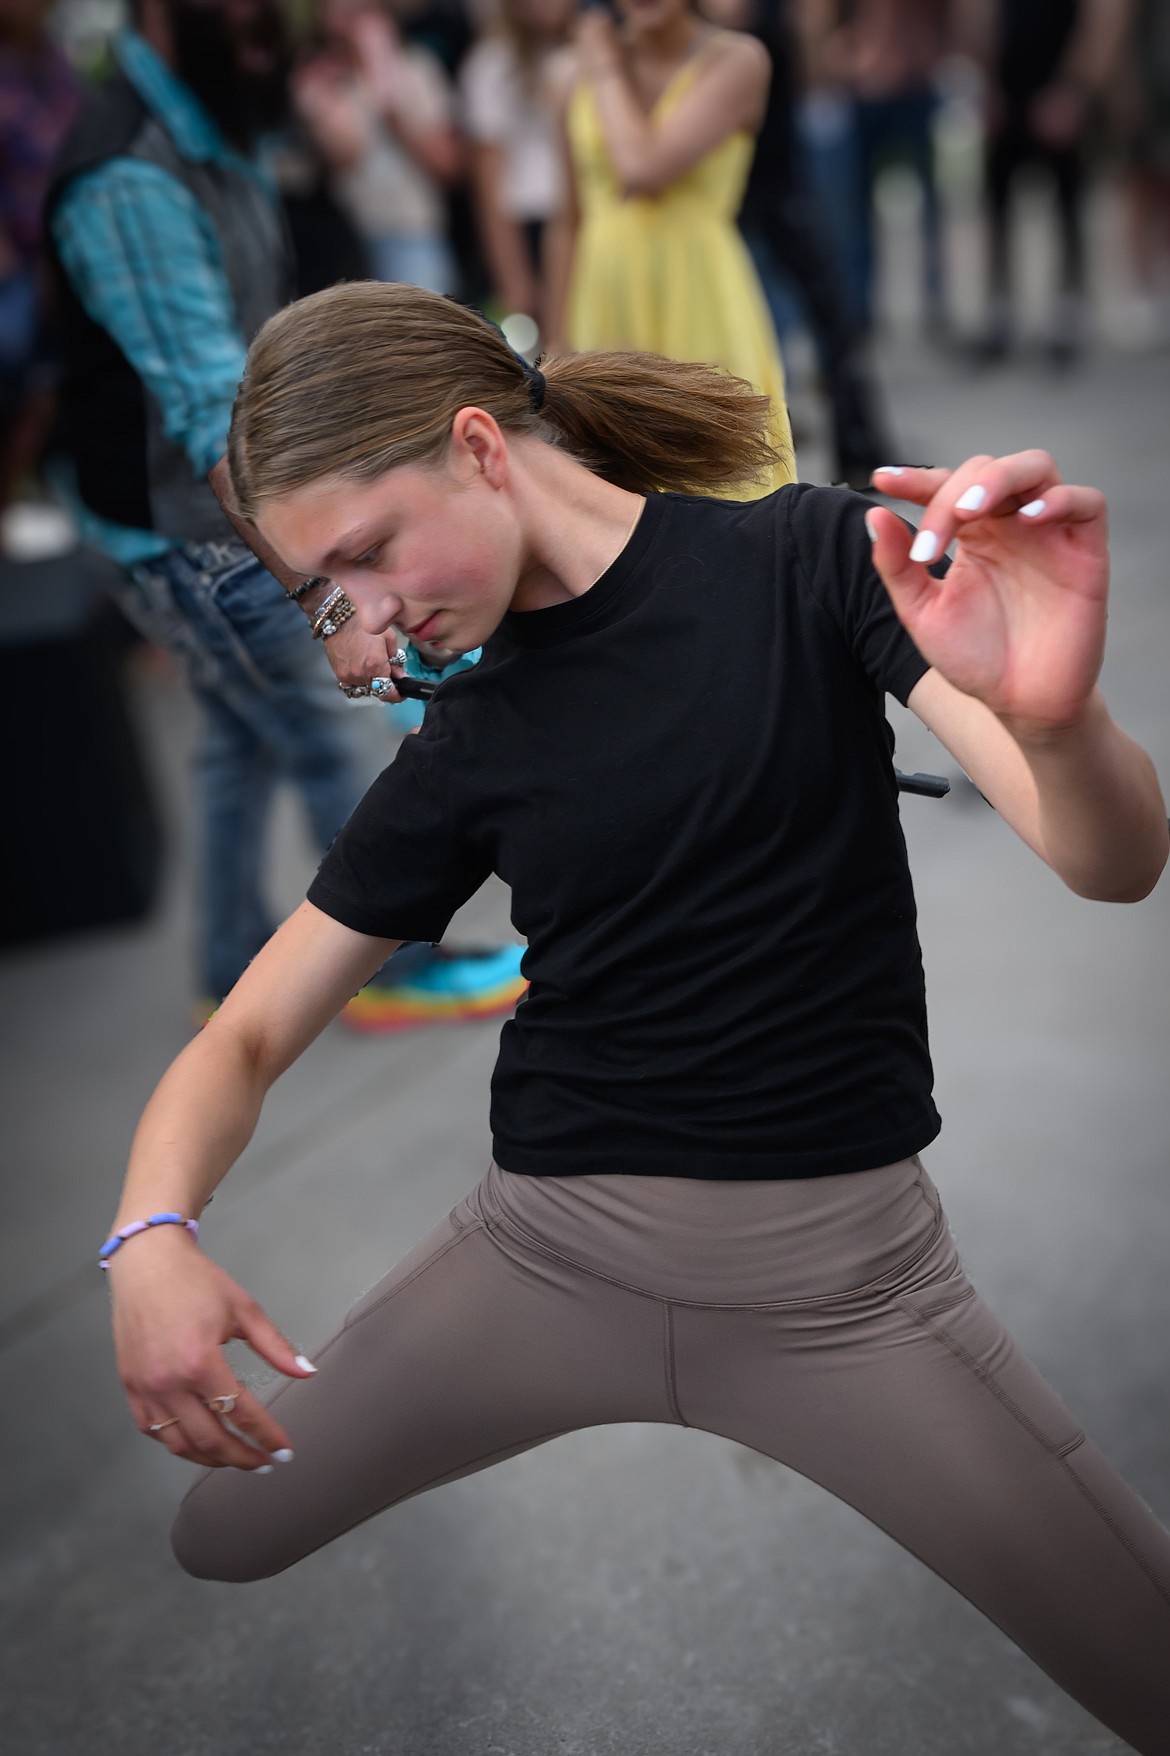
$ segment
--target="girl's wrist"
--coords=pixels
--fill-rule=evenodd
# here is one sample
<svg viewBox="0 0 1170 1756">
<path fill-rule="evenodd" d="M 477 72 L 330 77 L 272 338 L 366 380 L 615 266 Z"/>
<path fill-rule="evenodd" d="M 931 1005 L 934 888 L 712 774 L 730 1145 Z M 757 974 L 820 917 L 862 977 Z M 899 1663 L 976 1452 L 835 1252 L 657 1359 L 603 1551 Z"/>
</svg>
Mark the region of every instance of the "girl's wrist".
<svg viewBox="0 0 1170 1756">
<path fill-rule="evenodd" d="M 165 1236 L 175 1240 L 182 1238 L 195 1245 L 198 1241 L 199 1222 L 177 1209 L 155 1209 L 141 1218 L 124 1221 L 114 1229 L 99 1250 L 98 1257 L 99 1268 L 107 1271 L 124 1260 L 127 1253 L 136 1254 L 145 1248 L 140 1241 L 149 1235 L 156 1240 L 151 1246 L 152 1251 L 159 1249 L 157 1239 Z"/>
<path fill-rule="evenodd" d="M 1039 754 L 1058 752 L 1100 732 L 1110 723 L 1110 716 L 1098 689 L 1094 689 L 1078 710 L 1068 718 L 1057 721 L 1034 720 L 1022 716 L 1003 714 L 998 716 L 1017 744 L 1026 752 L 1033 751 Z"/>
</svg>

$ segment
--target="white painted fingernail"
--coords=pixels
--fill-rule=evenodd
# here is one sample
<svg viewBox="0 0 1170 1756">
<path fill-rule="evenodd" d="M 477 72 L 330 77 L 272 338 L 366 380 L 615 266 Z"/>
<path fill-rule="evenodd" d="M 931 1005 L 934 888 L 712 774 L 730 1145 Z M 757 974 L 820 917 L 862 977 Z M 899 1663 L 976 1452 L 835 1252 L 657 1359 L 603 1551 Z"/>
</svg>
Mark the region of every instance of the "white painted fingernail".
<svg viewBox="0 0 1170 1756">
<path fill-rule="evenodd" d="M 928 564 L 934 560 L 938 552 L 938 539 L 933 532 L 923 529 L 918 532 L 909 552 L 910 561 Z"/>
<path fill-rule="evenodd" d="M 980 509 L 986 500 L 986 491 L 984 487 L 979 485 L 973 485 L 956 502 L 957 509 L 967 511 L 976 511 Z"/>
<path fill-rule="evenodd" d="M 271 1455 L 275 1462 L 284 1463 L 291 1462 L 294 1457 L 294 1452 L 288 1448 L 281 1448 L 273 1451 Z"/>
<path fill-rule="evenodd" d="M 881 466 L 872 473 L 877 474 L 886 474 L 899 476 L 905 472 L 903 466 Z"/>
<path fill-rule="evenodd" d="M 1029 503 L 1020 508 L 1020 515 L 1029 518 L 1034 518 L 1040 515 L 1046 508 L 1046 501 L 1041 497 Z"/>
<path fill-rule="evenodd" d="M 871 513 L 865 514 L 865 523 L 871 542 L 876 542 L 878 536 L 878 532 L 871 520 Z"/>
<path fill-rule="evenodd" d="M 266 1475 L 274 1472 L 274 1466 L 271 1464 L 264 1464 L 257 1467 L 254 1473 L 258 1475 Z"/>
<path fill-rule="evenodd" d="M 299 1354 L 295 1356 L 295 1364 L 301 1369 L 314 1374 L 317 1370 L 314 1364 L 303 1355 Z"/>
</svg>

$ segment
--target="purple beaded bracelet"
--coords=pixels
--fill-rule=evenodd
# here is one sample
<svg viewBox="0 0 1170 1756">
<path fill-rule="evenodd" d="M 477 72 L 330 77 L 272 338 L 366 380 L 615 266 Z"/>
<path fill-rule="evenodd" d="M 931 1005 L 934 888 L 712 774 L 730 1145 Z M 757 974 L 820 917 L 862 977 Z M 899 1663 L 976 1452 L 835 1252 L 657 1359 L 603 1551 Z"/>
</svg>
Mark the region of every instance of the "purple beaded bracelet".
<svg viewBox="0 0 1170 1756">
<path fill-rule="evenodd" d="M 177 1224 L 190 1232 L 194 1238 L 198 1239 L 199 1225 L 197 1220 L 187 1218 L 177 1212 L 164 1211 L 151 1215 L 147 1219 L 130 1222 L 118 1230 L 108 1239 L 99 1252 L 98 1265 L 103 1270 L 107 1269 L 109 1259 L 130 1237 L 153 1227 L 166 1224 Z"/>
</svg>

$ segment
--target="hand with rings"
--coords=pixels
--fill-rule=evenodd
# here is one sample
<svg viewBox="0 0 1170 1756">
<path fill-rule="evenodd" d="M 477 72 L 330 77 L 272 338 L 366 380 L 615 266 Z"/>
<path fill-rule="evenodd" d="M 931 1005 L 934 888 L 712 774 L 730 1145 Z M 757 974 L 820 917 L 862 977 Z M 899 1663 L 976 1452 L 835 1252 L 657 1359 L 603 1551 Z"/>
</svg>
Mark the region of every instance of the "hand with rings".
<svg viewBox="0 0 1170 1756">
<path fill-rule="evenodd" d="M 137 1249 L 120 1251 L 111 1275 L 118 1368 L 138 1430 L 178 1457 L 199 1465 L 254 1471 L 291 1461 L 293 1440 L 284 1426 L 254 1392 L 238 1382 L 221 1349 L 228 1341 L 242 1340 L 268 1364 L 290 1379 L 310 1379 L 316 1369 L 283 1337 L 254 1299 L 217 1264 L 183 1238 L 180 1248 L 168 1234 L 178 1228 L 159 1228 L 136 1241 Z"/>
<path fill-rule="evenodd" d="M 366 699 L 395 699 L 395 679 L 391 676 L 377 676 L 367 681 L 353 686 L 340 681 L 338 686 L 346 697 L 351 700 Z M 394 666 L 405 666 L 407 659 L 405 651 L 400 647 L 391 657 L 390 664 Z"/>
<path fill-rule="evenodd" d="M 259 1450 L 260 1438 L 232 1425 L 222 1428 L 224 1435 L 237 1445 L 243 1442 L 256 1459 L 254 1466 L 260 1473 L 270 1473 L 273 1462 L 287 1462 L 293 1459 L 291 1447 L 283 1445 L 274 1446 L 266 1452 Z M 184 1416 L 172 1415 L 165 1419 L 149 1423 L 144 1431 L 178 1454 L 190 1457 L 194 1455 L 182 1432 Z M 203 1405 L 214 1416 L 231 1417 L 242 1397 L 251 1400 L 249 1392 L 239 1389 L 200 1399 Z M 160 1437 L 170 1428 L 180 1428 L 172 1443 Z M 209 1457 L 195 1456 L 195 1461 L 212 1461 Z M 286 1436 L 277 1429 L 276 1436 L 282 1438 Z M 309 1369 L 308 1362 L 303 1362 L 303 1367 Z M 302 1363 L 297 1355 L 298 1364 Z"/>
<path fill-rule="evenodd" d="M 218 1395 L 204 1401 L 204 1406 L 216 1414 L 227 1415 L 233 1412 L 240 1393 L 237 1391 Z M 171 1426 L 179 1424 L 181 1417 L 173 1416 L 164 1421 L 150 1424 L 147 1429 L 149 1434 L 156 1435 Z"/>
</svg>

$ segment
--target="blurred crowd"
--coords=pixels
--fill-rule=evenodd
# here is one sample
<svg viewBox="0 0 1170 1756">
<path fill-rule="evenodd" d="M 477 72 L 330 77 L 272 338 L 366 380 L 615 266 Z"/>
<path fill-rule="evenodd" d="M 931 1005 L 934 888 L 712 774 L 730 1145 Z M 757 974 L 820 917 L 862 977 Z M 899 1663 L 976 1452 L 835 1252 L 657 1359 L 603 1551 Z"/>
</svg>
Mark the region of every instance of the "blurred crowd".
<svg viewBox="0 0 1170 1756">
<path fill-rule="evenodd" d="M 924 344 L 961 350 L 973 369 L 990 369 L 1021 345 L 1017 212 L 1046 200 L 1055 272 L 1040 348 L 1052 366 L 1069 369 L 1094 337 L 1093 267 L 1086 225 L 1087 189 L 1103 166 L 1119 192 L 1128 258 L 1124 340 L 1149 349 L 1170 345 L 1170 0 L 611 0 L 155 0 L 0 0 L 0 525 L 8 558 L 27 559 L 43 536 L 102 555 L 128 622 L 181 667 L 202 709 L 199 1009 L 216 1004 L 272 929 L 262 885 L 263 822 L 278 779 L 298 787 L 315 844 L 326 847 L 366 784 L 345 690 L 389 667 L 395 642 L 376 651 L 320 581 L 297 585 L 220 506 L 215 478 L 250 337 L 286 301 L 353 278 L 411 283 L 482 308 L 527 359 L 566 348 L 628 348 L 718 363 L 772 398 L 781 482 L 791 470 L 783 356 L 802 334 L 824 404 L 829 479 L 859 486 L 897 454 L 873 380 L 871 339 L 881 326 L 881 193 L 892 173 L 913 189 L 922 278 L 915 316 Z M 366 1008 L 393 1029 L 420 1004 L 461 1017 L 511 1005 L 522 986 L 515 947 L 432 957 L 424 971 L 395 966 Z M 957 116 L 965 117 L 969 182 L 987 264 L 981 322 L 960 321 L 948 263 L 946 156 Z M 413 656 L 432 679 L 466 657 L 436 651 Z"/>
<path fill-rule="evenodd" d="M 983 361 L 1003 357 L 1016 340 L 1012 199 L 1023 178 L 1047 182 L 1060 269 L 1046 340 L 1054 361 L 1071 362 L 1091 335 L 1084 214 L 1087 172 L 1104 159 L 1124 183 L 1131 294 L 1126 317 L 1134 345 L 1162 346 L 1170 337 L 1170 7 L 1161 0 L 700 0 L 711 22 L 760 37 L 771 54 L 774 80 L 741 219 L 780 333 L 808 329 L 837 412 L 837 477 L 857 477 L 880 442 L 856 362 L 875 315 L 875 189 L 890 165 L 903 165 L 921 188 L 922 324 L 934 341 L 954 341 L 938 169 L 939 117 L 957 92 L 981 114 L 987 281 L 983 328 L 963 338 Z M 194 31 L 186 77 L 232 142 L 260 160 L 281 190 L 294 247 L 298 293 L 359 276 L 412 281 L 484 307 L 529 354 L 566 339 L 547 251 L 552 226 L 571 197 L 563 121 L 580 20 L 574 0 L 290 0 L 267 80 L 236 89 Z M 112 29 L 136 20 L 113 0 L 0 0 L 0 507 L 35 473 L 51 432 L 54 371 L 53 310 L 43 266 L 43 204 L 54 159 L 78 111 L 85 86 L 108 66 Z M 617 13 L 649 15 L 664 0 L 617 0 Z M 201 10 L 192 0 L 174 7 L 180 20 Z"/>
</svg>

